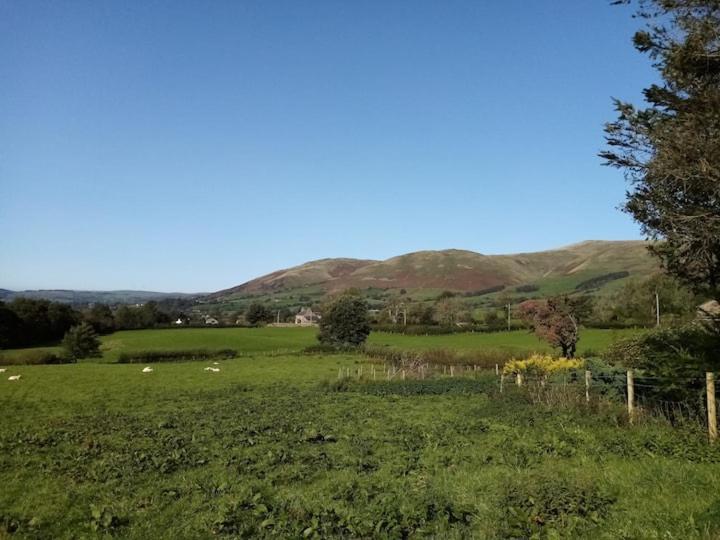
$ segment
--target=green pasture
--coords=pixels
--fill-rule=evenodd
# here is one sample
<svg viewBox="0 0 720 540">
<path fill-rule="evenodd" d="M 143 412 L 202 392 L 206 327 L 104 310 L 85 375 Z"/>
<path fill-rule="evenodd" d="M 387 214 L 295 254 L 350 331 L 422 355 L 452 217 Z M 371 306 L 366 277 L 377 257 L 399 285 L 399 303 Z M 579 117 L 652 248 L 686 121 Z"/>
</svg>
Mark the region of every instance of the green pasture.
<svg viewBox="0 0 720 540">
<path fill-rule="evenodd" d="M 443 348 L 461 350 L 469 350 L 486 348 L 493 349 L 505 349 L 522 353 L 528 351 L 551 351 L 549 345 L 541 341 L 533 334 L 524 330 L 507 332 L 483 333 L 463 333 L 433 336 L 410 336 L 401 334 L 379 333 L 371 333 L 368 343 L 382 345 L 388 345 L 404 349 L 422 349 Z M 578 344 L 578 351 L 581 355 L 585 351 L 602 352 L 615 340 L 635 334 L 639 331 L 632 329 L 615 330 L 597 329 L 582 329 L 580 335 L 580 340 Z"/>
<path fill-rule="evenodd" d="M 650 420 L 628 427 L 621 405 L 551 407 L 533 403 L 522 390 L 509 385 L 501 395 L 493 374 L 419 381 L 337 381 L 338 369 L 356 370 L 359 356 L 267 356 L 260 354 L 219 362 L 220 373 L 206 372 L 207 362 L 155 364 L 153 373 L 142 374 L 142 366 L 86 362 L 72 365 L 11 367 L 9 373 L 23 375 L 18 383 L 0 379 L 0 538 L 117 538 L 140 539 L 266 538 L 716 538 L 720 532 L 720 497 L 716 493 L 720 449 L 708 445 L 700 428 L 690 422 L 673 428 L 663 422 Z"/>
<path fill-rule="evenodd" d="M 89 359 L 82 362 L 115 362 L 121 352 L 149 350 L 211 349 L 226 348 L 235 349 L 241 354 L 298 352 L 306 347 L 317 343 L 316 338 L 317 329 L 308 327 L 302 328 L 287 327 L 283 328 L 265 327 L 261 328 L 196 328 L 119 331 L 101 338 L 102 359 Z M 443 348 L 461 350 L 469 350 L 486 348 L 516 351 L 520 354 L 530 351 L 549 351 L 550 347 L 526 331 L 488 333 L 463 333 L 435 336 L 414 336 L 385 333 L 370 333 L 369 344 L 386 345 L 404 349 L 426 349 Z M 579 353 L 603 351 L 614 340 L 639 332 L 635 330 L 582 329 L 578 348 Z M 30 349 L 0 351 L 2 355 L 14 356 Z M 59 347 L 43 347 L 34 349 L 60 353 Z"/>
</svg>

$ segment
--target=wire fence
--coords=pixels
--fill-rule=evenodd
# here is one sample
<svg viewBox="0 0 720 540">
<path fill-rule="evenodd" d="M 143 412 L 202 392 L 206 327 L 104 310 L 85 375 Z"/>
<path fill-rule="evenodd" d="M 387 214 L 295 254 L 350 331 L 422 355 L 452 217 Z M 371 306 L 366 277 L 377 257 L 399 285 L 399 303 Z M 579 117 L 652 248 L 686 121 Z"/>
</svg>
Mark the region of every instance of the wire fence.
<svg viewBox="0 0 720 540">
<path fill-rule="evenodd" d="M 632 370 L 624 371 L 617 369 L 605 371 L 576 370 L 548 375 L 519 373 L 505 374 L 497 364 L 494 370 L 501 394 L 510 385 L 526 390 L 539 402 L 549 402 L 559 399 L 561 392 L 566 400 L 584 401 L 588 403 L 602 399 L 621 401 L 626 405 L 630 424 L 647 415 L 660 415 L 672 423 L 691 421 L 706 424 L 709 441 L 714 442 L 718 439 L 715 387 L 715 375 L 711 372 L 701 373 L 688 371 L 666 375 Z M 428 363 L 417 362 L 400 365 L 389 364 L 361 366 L 354 368 L 339 368 L 338 379 L 343 377 L 377 381 L 382 380 L 391 381 L 445 377 L 470 377 L 487 376 L 488 370 L 484 367 L 469 365 L 435 365 Z"/>
</svg>

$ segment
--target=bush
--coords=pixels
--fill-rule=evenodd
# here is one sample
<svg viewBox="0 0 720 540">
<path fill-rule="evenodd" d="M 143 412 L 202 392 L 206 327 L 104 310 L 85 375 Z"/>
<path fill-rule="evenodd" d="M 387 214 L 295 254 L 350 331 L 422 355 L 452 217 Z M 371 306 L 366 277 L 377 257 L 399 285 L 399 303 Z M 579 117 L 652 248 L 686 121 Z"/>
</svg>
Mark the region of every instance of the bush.
<svg viewBox="0 0 720 540">
<path fill-rule="evenodd" d="M 461 351 L 446 349 L 434 349 L 419 351 L 405 351 L 400 349 L 384 346 L 376 346 L 366 345 L 362 351 L 369 357 L 398 366 L 405 364 L 409 359 L 425 364 L 436 365 L 453 365 L 476 366 L 483 368 L 494 368 L 496 364 L 501 366 L 512 359 L 515 353 L 502 349 L 483 349 L 471 351 Z"/>
<path fill-rule="evenodd" d="M 533 354 L 529 358 L 522 360 L 513 360 L 505 364 L 503 371 L 506 374 L 520 374 L 532 376 L 543 377 L 565 371 L 565 372 L 582 368 L 585 364 L 584 360 L 575 358 L 571 359 L 567 358 L 554 358 L 548 355 Z"/>
<path fill-rule="evenodd" d="M 695 323 L 678 328 L 658 329 L 646 332 L 642 335 L 617 341 L 606 350 L 604 357 L 609 363 L 622 368 L 632 368 L 637 370 L 635 380 L 639 388 L 636 392 L 638 399 L 653 402 L 684 402 L 696 409 L 701 407 L 705 375 L 706 371 L 718 371 L 720 367 L 720 358 L 717 353 L 720 348 L 720 336 L 710 332 Z"/>
<path fill-rule="evenodd" d="M 306 347 L 302 350 L 302 354 L 312 355 L 335 354 L 341 354 L 358 353 L 362 350 L 355 346 L 336 346 L 328 344 L 317 344 Z"/>
<path fill-rule="evenodd" d="M 12 356 L 8 355 L 0 355 L 0 365 L 37 365 L 74 363 L 75 359 L 57 355 L 53 353 L 45 351 L 39 351 L 29 350 L 18 353 L 14 353 Z"/>
<path fill-rule="evenodd" d="M 378 325 L 373 325 L 371 330 L 379 332 L 393 333 L 407 335 L 444 335 L 460 333 L 472 333 L 474 332 L 483 333 L 503 331 L 507 330 L 507 325 L 503 318 L 501 327 L 491 328 L 485 325 L 470 324 L 461 326 L 435 325 L 396 325 L 392 324 Z M 526 326 L 513 323 L 510 330 L 515 330 L 524 329 Z"/>
<path fill-rule="evenodd" d="M 654 373 L 679 376 L 691 373 L 700 375 L 707 371 L 717 371 L 720 367 L 720 358 L 717 353 L 720 348 L 720 335 L 709 332 L 699 325 L 691 324 L 683 327 L 651 330 L 640 335 L 616 341 L 608 347 L 603 357 L 611 363 L 620 366 L 649 370 Z"/>
<path fill-rule="evenodd" d="M 539 286 L 532 284 L 528 284 L 526 285 L 522 285 L 515 287 L 515 291 L 525 293 L 534 292 L 539 290 Z"/>
<path fill-rule="evenodd" d="M 117 362 L 122 364 L 129 363 L 143 363 L 203 360 L 230 359 L 237 356 L 237 351 L 232 349 L 190 349 L 186 350 L 156 350 L 144 351 L 124 352 L 119 355 Z"/>
<path fill-rule="evenodd" d="M 250 325 L 257 325 L 269 322 L 273 320 L 273 313 L 268 306 L 259 302 L 253 302 L 248 307 L 245 313 L 245 318 Z"/>
</svg>

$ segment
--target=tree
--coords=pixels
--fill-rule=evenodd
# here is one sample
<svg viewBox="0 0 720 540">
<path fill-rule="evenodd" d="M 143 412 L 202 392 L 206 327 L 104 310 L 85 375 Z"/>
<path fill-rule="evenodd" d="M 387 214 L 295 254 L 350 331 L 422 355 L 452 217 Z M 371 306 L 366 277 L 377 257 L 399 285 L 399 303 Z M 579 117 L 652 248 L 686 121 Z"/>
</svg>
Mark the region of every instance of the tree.
<svg viewBox="0 0 720 540">
<path fill-rule="evenodd" d="M 16 345 L 22 346 L 37 345 L 56 341 L 61 339 L 67 330 L 81 320 L 81 314 L 68 305 L 41 299 L 18 298 L 6 305 L 20 320 L 20 326 L 13 340 Z"/>
<path fill-rule="evenodd" d="M 109 306 L 105 304 L 95 304 L 84 316 L 85 320 L 92 325 L 96 332 L 103 334 L 112 332 L 115 328 L 115 321 L 111 310 Z"/>
<path fill-rule="evenodd" d="M 591 308 L 588 297 L 581 297 L 573 298 L 566 296 L 549 298 L 545 301 L 535 300 L 529 300 L 522 303 L 518 306 L 518 312 L 521 318 L 530 324 L 531 328 L 539 338 L 560 349 L 563 357 L 571 358 L 575 356 L 577 342 L 579 341 L 579 327 L 581 319 L 589 314 Z"/>
<path fill-rule="evenodd" d="M 484 319 L 484 323 L 488 329 L 492 331 L 496 331 L 504 329 L 507 327 L 507 322 L 504 317 L 500 317 L 496 309 L 491 309 L 485 313 Z"/>
<path fill-rule="evenodd" d="M 321 343 L 339 347 L 359 346 L 365 342 L 370 332 L 370 326 L 368 318 L 368 304 L 358 296 L 345 293 L 329 301 L 322 309 L 322 317 L 319 323 L 318 339 Z"/>
<path fill-rule="evenodd" d="M 259 302 L 253 302 L 248 307 L 245 313 L 245 317 L 248 323 L 252 325 L 257 325 L 261 323 L 269 322 L 273 320 L 273 314 L 269 307 Z"/>
<path fill-rule="evenodd" d="M 0 302 L 0 348 L 11 348 L 20 344 L 19 339 L 19 335 L 21 331 L 22 321 L 13 310 L 8 307 L 2 302 Z"/>
<path fill-rule="evenodd" d="M 605 125 L 607 149 L 600 153 L 606 164 L 623 170 L 632 187 L 623 209 L 641 224 L 643 233 L 657 242 L 650 247 L 666 271 L 691 287 L 694 291 L 718 298 L 720 291 L 720 38 L 720 0 L 616 0 L 615 4 L 637 4 L 637 13 L 648 25 L 634 35 L 634 47 L 651 58 L 662 79 L 661 84 L 652 84 L 643 91 L 648 106 L 639 108 L 615 99 L 618 119 Z"/>
<path fill-rule="evenodd" d="M 116 310 L 114 318 L 118 329 L 133 329 L 142 327 L 139 318 L 139 310 L 126 305 L 122 305 Z"/>
<path fill-rule="evenodd" d="M 86 358 L 101 357 L 100 349 L 100 342 L 96 333 L 92 326 L 86 322 L 83 322 L 78 325 L 74 326 L 67 331 L 62 341 L 62 346 L 67 356 L 72 359 L 76 360 Z"/>
<path fill-rule="evenodd" d="M 440 324 L 447 326 L 452 326 L 458 321 L 458 317 L 463 307 L 461 303 L 456 298 L 446 297 L 436 302 L 435 307 L 436 316 Z"/>
<path fill-rule="evenodd" d="M 414 303 L 416 304 L 411 304 L 408 310 L 408 319 L 411 324 L 426 325 L 431 325 L 435 324 L 435 308 L 430 304 Z"/>
<path fill-rule="evenodd" d="M 656 293 L 660 304 L 661 319 L 665 322 L 692 319 L 696 314 L 698 304 L 702 303 L 702 299 L 693 294 L 690 290 L 683 286 L 675 279 L 663 273 L 659 272 L 647 278 L 628 280 L 622 287 L 615 292 L 605 297 L 599 299 L 595 307 L 594 319 L 604 322 L 612 322 L 616 321 L 629 324 L 654 325 L 656 320 Z"/>
</svg>

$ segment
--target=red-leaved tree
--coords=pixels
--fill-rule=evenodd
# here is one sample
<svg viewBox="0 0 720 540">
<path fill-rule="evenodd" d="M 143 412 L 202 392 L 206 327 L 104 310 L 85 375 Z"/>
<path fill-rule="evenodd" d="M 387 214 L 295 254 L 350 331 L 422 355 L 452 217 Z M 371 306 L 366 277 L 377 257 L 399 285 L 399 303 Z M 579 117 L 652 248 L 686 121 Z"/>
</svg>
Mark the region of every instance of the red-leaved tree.
<svg viewBox="0 0 720 540">
<path fill-rule="evenodd" d="M 528 323 L 536 335 L 541 339 L 560 349 L 563 357 L 568 358 L 574 358 L 576 351 L 576 346 L 579 339 L 579 328 L 580 318 L 586 314 L 590 307 L 586 297 L 574 298 L 563 296 L 540 300 L 529 300 L 522 303 L 518 306 L 518 313 L 521 319 Z"/>
</svg>

